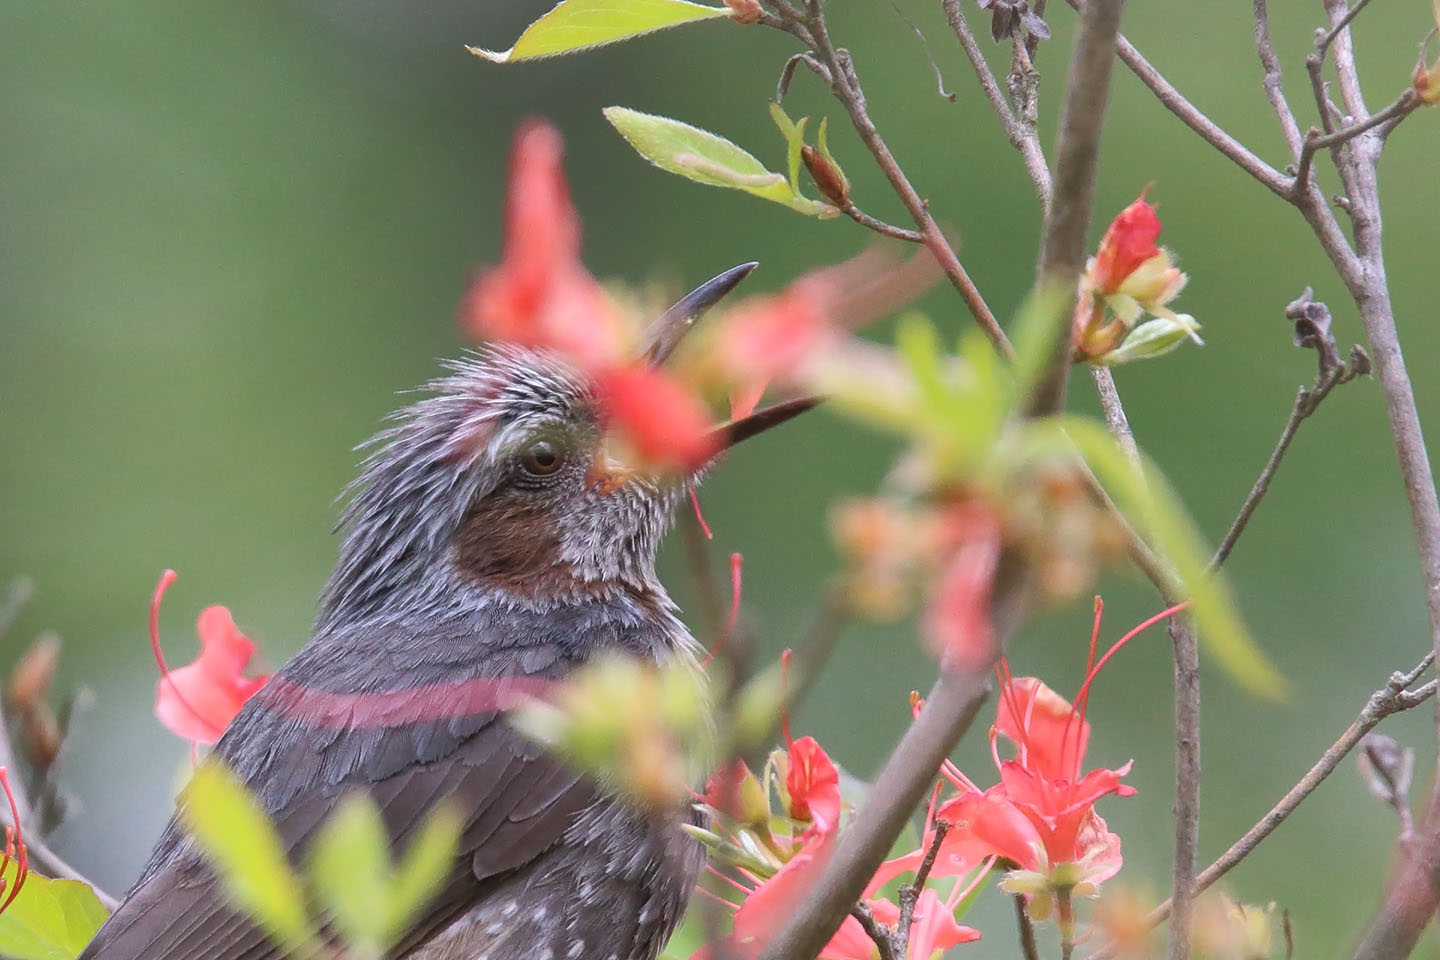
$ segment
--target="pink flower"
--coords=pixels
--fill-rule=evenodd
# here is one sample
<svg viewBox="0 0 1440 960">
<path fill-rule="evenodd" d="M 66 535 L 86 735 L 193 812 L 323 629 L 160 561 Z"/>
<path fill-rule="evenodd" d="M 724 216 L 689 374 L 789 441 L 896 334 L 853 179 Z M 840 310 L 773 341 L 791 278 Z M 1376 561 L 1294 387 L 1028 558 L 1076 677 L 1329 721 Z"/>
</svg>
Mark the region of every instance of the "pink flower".
<svg viewBox="0 0 1440 960">
<path fill-rule="evenodd" d="M 178 736 L 196 743 L 215 743 L 248 699 L 267 682 L 269 675 L 249 676 L 244 673 L 256 650 L 254 643 L 237 628 L 228 609 L 222 606 L 207 607 L 198 617 L 197 626 L 201 649 L 195 662 L 172 670 L 166 666 L 159 644 L 158 629 L 158 610 L 163 593 L 176 576 L 172 571 L 166 571 L 157 587 L 152 603 L 151 620 L 151 642 L 161 673 L 156 690 L 155 714 L 161 723 Z"/>
<path fill-rule="evenodd" d="M 1146 199 L 1147 187 L 1138 198 L 1118 214 L 1107 229 L 1095 258 L 1088 271 L 1098 292 L 1107 295 L 1117 292 L 1125 281 L 1146 261 L 1160 253 L 1156 242 L 1163 227 L 1152 205 Z"/>
<path fill-rule="evenodd" d="M 813 737 L 805 736 L 789 744 L 786 782 L 791 816 L 798 820 L 808 820 L 812 824 L 807 831 L 824 836 L 832 835 L 838 830 L 841 806 L 841 798 L 837 768 Z"/>
<path fill-rule="evenodd" d="M 513 143 L 504 220 L 504 246 L 501 264 L 481 273 L 469 292 L 462 310 L 462 325 L 474 338 L 554 349 L 584 369 L 593 370 L 621 361 L 627 345 L 623 320 L 598 283 L 580 261 L 580 220 L 571 203 L 562 165 L 563 143 L 559 132 L 545 121 L 531 120 L 520 127 Z"/>
<path fill-rule="evenodd" d="M 924 630 L 928 643 L 945 670 L 985 671 L 994 661 L 997 651 L 990 615 L 991 588 L 1001 549 L 1001 533 L 999 521 L 982 506 L 966 505 L 955 511 L 963 517 L 956 525 L 960 539 L 943 565 L 924 619 Z"/>
<path fill-rule="evenodd" d="M 698 468 L 718 452 L 719 444 L 706 409 L 694 392 L 676 378 L 661 370 L 637 364 L 614 367 L 599 375 L 601 400 L 610 421 L 609 426 L 622 436 L 644 462 L 663 468 L 690 470 Z"/>
</svg>

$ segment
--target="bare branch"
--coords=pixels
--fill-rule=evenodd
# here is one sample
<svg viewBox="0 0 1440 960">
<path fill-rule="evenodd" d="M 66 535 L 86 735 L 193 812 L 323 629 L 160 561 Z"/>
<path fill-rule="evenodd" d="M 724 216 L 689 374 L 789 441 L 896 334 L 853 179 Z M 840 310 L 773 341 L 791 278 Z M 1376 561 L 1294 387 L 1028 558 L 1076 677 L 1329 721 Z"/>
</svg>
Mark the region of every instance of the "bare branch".
<svg viewBox="0 0 1440 960">
<path fill-rule="evenodd" d="M 1040 954 L 1033 924 L 1029 916 L 1026 899 L 1023 894 L 1015 894 L 1013 898 L 1020 944 L 1021 949 L 1024 960 L 1041 960 Z"/>
<path fill-rule="evenodd" d="M 917 231 L 899 227 L 873 217 L 863 212 L 851 202 L 847 202 L 840 210 L 858 223 L 883 236 L 908 242 L 920 244 L 925 243 L 925 237 Z"/>
<path fill-rule="evenodd" d="M 1326 47 L 1332 47 L 1341 94 L 1347 114 L 1355 120 L 1364 120 L 1368 114 L 1360 84 L 1349 23 L 1368 5 L 1369 0 L 1359 0 L 1352 9 L 1345 0 L 1325 0 L 1325 6 L 1331 22 L 1331 29 L 1317 44 L 1317 51 L 1323 59 Z"/>
<path fill-rule="evenodd" d="M 948 821 L 942 819 L 935 821 L 932 839 L 912 882 L 901 886 L 898 892 L 899 906 L 899 916 L 895 930 L 895 950 L 903 955 L 907 952 L 914 915 L 914 911 L 920 894 L 924 889 L 945 838 L 951 826 Z"/>
<path fill-rule="evenodd" d="M 1056 147 L 1051 203 L 1047 209 L 1036 276 L 1037 289 L 1053 288 L 1066 294 L 1063 316 L 1073 312 L 1076 283 L 1086 261 L 1087 235 L 1092 209 L 1101 134 L 1112 73 L 1123 0 L 1089 0 L 1081 10 Z M 1028 404 L 1029 414 L 1049 413 L 1061 407 L 1070 365 L 1070 333 L 1068 325 L 1061 325 L 1046 361 L 1045 372 Z"/>
<path fill-rule="evenodd" d="M 1035 125 L 1018 118 L 1007 101 L 994 74 L 962 11 L 959 0 L 941 0 L 941 4 L 967 58 L 970 62 L 985 94 L 1001 124 L 1009 141 L 1020 153 L 1027 172 L 1041 202 L 1042 212 L 1048 211 L 1051 193 L 1050 173 Z"/>
<path fill-rule="evenodd" d="M 1288 198 L 1290 179 L 1266 163 L 1235 138 L 1226 132 L 1186 98 L 1122 35 L 1117 42 L 1117 55 L 1168 110 L 1238 166 L 1277 195 Z M 1069 0 L 1071 6 L 1079 9 L 1079 0 Z"/>
<path fill-rule="evenodd" d="M 1197 636 L 1191 619 L 1184 614 L 1170 618 L 1169 628 L 1173 649 L 1175 748 L 1174 851 L 1172 869 L 1172 892 L 1173 916 L 1169 955 L 1172 960 L 1188 960 L 1190 949 L 1190 921 L 1193 902 L 1197 889 L 1193 878 L 1197 860 L 1201 771 L 1200 746 L 1200 686 Z"/>
<path fill-rule="evenodd" d="M 876 921 L 868 903 L 861 900 L 851 908 L 850 915 L 858 921 L 864 931 L 875 944 L 881 960 L 904 960 L 896 956 L 892 934 L 886 925 Z"/>
<path fill-rule="evenodd" d="M 1254 31 L 1254 41 L 1264 73 L 1262 84 L 1268 99 L 1279 121 L 1293 160 L 1298 160 L 1302 149 L 1301 134 L 1294 114 L 1284 93 L 1282 71 L 1271 37 L 1268 16 L 1267 0 L 1253 0 L 1255 26 Z"/>
<path fill-rule="evenodd" d="M 1299 806 L 1340 764 L 1368 732 L 1389 716 L 1419 706 L 1435 695 L 1437 682 L 1433 680 L 1413 690 L 1408 689 L 1434 663 L 1434 653 L 1428 653 L 1410 672 L 1393 674 L 1383 687 L 1373 693 L 1354 721 L 1322 755 L 1303 777 L 1254 825 L 1219 857 L 1196 876 L 1195 887 L 1197 893 L 1208 888 L 1244 859 L 1292 814 Z M 1172 903 L 1167 900 L 1150 913 L 1147 922 L 1153 927 L 1163 923 L 1171 914 Z M 1102 948 L 1090 956 L 1088 960 L 1112 960 L 1118 953 L 1112 944 Z"/>
<path fill-rule="evenodd" d="M 868 113 L 868 106 L 848 52 L 833 46 L 819 5 L 812 5 L 803 21 L 768 15 L 762 22 L 791 34 L 807 46 L 829 74 L 831 92 L 844 106 L 858 135 L 878 164 L 914 221 L 924 244 L 931 252 L 983 331 L 1002 356 L 1013 356 L 1013 347 L 952 247 L 930 215 L 927 203 L 913 187 L 886 144 Z"/>
</svg>

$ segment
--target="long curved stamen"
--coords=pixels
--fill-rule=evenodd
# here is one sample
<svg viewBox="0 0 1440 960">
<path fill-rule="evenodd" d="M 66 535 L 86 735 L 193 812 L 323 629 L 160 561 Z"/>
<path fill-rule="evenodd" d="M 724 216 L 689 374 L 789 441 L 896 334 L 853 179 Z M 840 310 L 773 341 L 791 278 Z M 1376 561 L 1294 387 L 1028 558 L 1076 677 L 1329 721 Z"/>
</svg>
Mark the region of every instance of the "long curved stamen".
<svg viewBox="0 0 1440 960">
<path fill-rule="evenodd" d="M 1150 627 L 1186 609 L 1191 605 L 1191 601 L 1187 600 L 1166 609 L 1142 622 L 1125 634 L 1111 646 L 1088 673 L 1082 685 L 1079 696 L 1084 696 L 1088 699 L 1089 689 L 1094 679 L 1110 659 L 1131 640 Z"/>
<path fill-rule="evenodd" d="M 730 568 L 731 602 L 725 630 L 718 639 L 714 647 L 700 663 L 702 669 L 708 666 L 722 650 L 726 642 L 734 633 L 738 619 L 741 603 L 743 554 L 736 552 L 730 555 L 729 562 Z"/>
<path fill-rule="evenodd" d="M 706 871 L 718 879 L 733 887 L 743 894 L 748 896 L 752 891 L 738 881 L 716 868 L 713 864 L 707 863 L 705 866 Z"/>
<path fill-rule="evenodd" d="M 1014 683 L 1007 658 L 1002 656 L 997 663 L 995 669 L 1001 688 L 1002 709 L 1008 709 L 1017 729 L 1017 759 L 1024 763 L 1028 753 L 1028 732 L 1026 719 L 1021 712 L 1015 698 Z M 992 752 L 998 769 L 1000 764 L 994 735 L 991 739 Z"/>
<path fill-rule="evenodd" d="M 1082 690 L 1076 694 L 1076 700 L 1068 717 L 1062 736 L 1061 766 L 1065 767 L 1065 752 L 1070 744 L 1070 733 L 1072 724 L 1075 728 L 1074 743 L 1074 759 L 1071 780 L 1078 780 L 1080 767 L 1083 760 L 1081 745 L 1085 723 L 1085 715 L 1088 707 L 1089 691 L 1082 683 Z M 1093 603 L 1094 617 L 1087 655 L 1087 662 L 1083 677 L 1089 677 L 1094 667 L 1099 634 L 1101 627 L 1104 605 L 1102 597 L 1096 594 Z"/>
<path fill-rule="evenodd" d="M 688 493 L 698 525 L 706 540 L 713 540 L 713 533 L 704 517 L 698 497 L 697 491 L 693 483 L 687 486 Z"/>
<path fill-rule="evenodd" d="M 699 884 L 694 885 L 694 891 L 729 909 L 732 912 L 738 910 L 738 906 L 719 895 L 705 888 Z"/>
<path fill-rule="evenodd" d="M 12 842 L 14 847 L 14 861 L 16 865 L 15 879 L 3 903 L 0 903 L 0 914 L 7 910 L 18 895 L 28 876 L 29 869 L 28 852 L 23 839 L 23 830 L 16 797 L 10 785 L 7 767 L 0 766 L 0 786 L 8 803 L 11 820 L 13 827 L 7 830 L 6 856 L 7 866 Z"/>
<path fill-rule="evenodd" d="M 175 571 L 168 569 L 163 572 L 152 596 L 149 619 L 149 630 L 152 653 L 162 678 L 167 684 L 179 703 L 196 719 L 208 725 L 209 721 L 192 705 L 187 701 L 175 683 L 165 660 L 159 637 L 159 610 L 165 592 L 177 577 Z M 195 746 L 192 740 L 192 760 L 195 760 Z"/>
</svg>

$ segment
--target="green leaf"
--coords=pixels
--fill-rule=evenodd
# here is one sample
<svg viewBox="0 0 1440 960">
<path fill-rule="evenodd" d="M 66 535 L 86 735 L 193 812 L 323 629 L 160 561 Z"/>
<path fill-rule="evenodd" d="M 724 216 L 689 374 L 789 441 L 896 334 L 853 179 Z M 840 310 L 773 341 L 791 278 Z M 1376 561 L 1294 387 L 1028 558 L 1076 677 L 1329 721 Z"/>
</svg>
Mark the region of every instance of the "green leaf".
<svg viewBox="0 0 1440 960">
<path fill-rule="evenodd" d="M 387 941 L 391 941 L 407 928 L 418 913 L 439 890 L 452 866 L 464 822 L 459 812 L 447 802 L 442 802 L 429 815 L 419 833 L 411 842 L 395 873 L 390 893 L 390 926 L 387 932 Z"/>
<path fill-rule="evenodd" d="M 729 16 L 731 11 L 725 7 L 713 7 L 681 0 L 564 0 L 528 27 L 509 50 L 497 52 L 471 46 L 467 50 L 492 62 L 500 63 L 541 58 L 571 53 L 608 44 L 686 23 Z"/>
<path fill-rule="evenodd" d="M 1051 358 L 1061 336 L 1061 328 L 1067 319 L 1066 307 L 1070 304 L 1073 288 L 1065 284 L 1052 281 L 1040 285 L 1033 289 L 1022 305 L 1013 326 L 1013 334 L 1016 356 L 1013 366 L 1018 395 L 1026 397 L 1031 396 L 1049 369 Z M 1068 334 L 1061 349 L 1070 350 Z"/>
<path fill-rule="evenodd" d="M 1119 347 L 1096 358 L 1093 362 L 1106 367 L 1161 356 L 1174 350 L 1187 340 L 1203 343 L 1195 332 L 1200 325 L 1187 313 L 1158 317 L 1137 326 L 1126 337 Z"/>
<path fill-rule="evenodd" d="M 265 930 L 294 953 L 312 953 L 315 933 L 306 914 L 304 890 L 290 867 L 281 839 L 263 810 L 230 770 L 213 758 L 199 765 L 180 798 L 178 812 L 181 820 L 214 865 L 235 905 L 250 914 Z"/>
<path fill-rule="evenodd" d="M 48 878 L 30 873 L 10 906 L 0 916 L 0 955 L 13 960 L 73 960 L 94 936 L 108 914 L 89 885 L 78 881 Z M 13 860 L 3 873 L 5 893 L 0 899 L 2 903 L 16 878 L 17 866 Z"/>
<path fill-rule="evenodd" d="M 357 792 L 346 796 L 321 829 L 309 851 L 309 876 L 315 891 L 349 944 L 363 956 L 378 956 L 386 946 L 390 929 L 389 914 L 390 861 L 388 837 L 379 813 L 368 793 Z"/>
<path fill-rule="evenodd" d="M 698 183 L 740 190 L 789 207 L 803 214 L 824 218 L 836 216 L 839 212 L 830 205 L 801 196 L 794 191 L 783 175 L 770 171 L 754 156 L 725 138 L 674 119 L 648 114 L 613 105 L 603 111 L 606 118 L 639 153 L 657 167 Z"/>
<path fill-rule="evenodd" d="M 1261 695 L 1278 699 L 1285 697 L 1288 683 L 1249 635 L 1224 576 L 1207 572 L 1208 554 L 1200 533 L 1161 473 L 1144 457 L 1139 471 L 1105 429 L 1095 421 L 1067 415 L 1033 422 L 1026 429 L 1042 439 L 1042 444 L 1053 450 L 1072 442 L 1115 500 L 1119 508 L 1176 571 L 1178 593 L 1191 599 L 1190 612 L 1200 637 L 1221 664 L 1240 684 Z"/>
<path fill-rule="evenodd" d="M 798 123 L 791 121 L 781 106 L 775 101 L 770 101 L 769 110 L 773 121 L 786 141 L 787 147 L 787 165 L 790 187 L 793 194 L 800 195 L 799 172 L 802 161 L 802 151 L 804 144 L 804 130 L 809 118 L 802 118 Z"/>
</svg>

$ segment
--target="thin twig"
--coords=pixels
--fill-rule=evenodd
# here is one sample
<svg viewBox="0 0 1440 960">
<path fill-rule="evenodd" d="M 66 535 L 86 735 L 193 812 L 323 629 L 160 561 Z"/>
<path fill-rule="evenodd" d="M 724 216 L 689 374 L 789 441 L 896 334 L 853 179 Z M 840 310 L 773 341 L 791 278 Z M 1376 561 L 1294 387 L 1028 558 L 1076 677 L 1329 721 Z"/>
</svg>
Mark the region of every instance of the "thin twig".
<svg viewBox="0 0 1440 960">
<path fill-rule="evenodd" d="M 1086 260 L 1087 236 L 1092 210 L 1102 126 L 1108 100 L 1123 0 L 1089 0 L 1081 11 L 1054 156 L 1053 194 L 1046 216 L 1036 275 L 1036 290 L 1056 289 L 1065 292 L 1063 317 L 1073 312 L 1076 284 Z M 1070 333 L 1068 325 L 1061 325 L 1051 346 L 1044 371 L 1033 396 L 1027 399 L 1027 413 L 1047 413 L 1060 408 L 1070 367 Z"/>
<path fill-rule="evenodd" d="M 1413 90 L 1407 89 L 1394 101 L 1368 118 L 1341 129 L 1323 135 L 1312 129 L 1305 138 L 1296 170 L 1295 187 L 1299 191 L 1307 181 L 1316 151 L 1324 149 L 1336 149 L 1375 127 L 1388 124 L 1381 136 L 1388 136 L 1398 123 L 1411 113 L 1421 104 Z"/>
<path fill-rule="evenodd" d="M 1293 161 L 1298 161 L 1302 150 L 1302 139 L 1297 121 L 1284 92 L 1281 66 L 1275 51 L 1269 25 L 1267 0 L 1253 0 L 1254 27 L 1254 41 L 1264 73 L 1262 85 L 1280 124 Z"/>
<path fill-rule="evenodd" d="M 919 231 L 899 227 L 873 217 L 863 212 L 851 202 L 847 202 L 840 210 L 858 223 L 883 236 L 908 242 L 922 244 L 926 241 L 924 237 Z"/>
<path fill-rule="evenodd" d="M 1024 960 L 1041 960 L 1033 923 L 1028 914 L 1028 907 L 1025 896 L 1021 894 L 1015 894 L 1013 898 L 1020 946 Z"/>
<path fill-rule="evenodd" d="M 1145 86 L 1149 88 L 1163 106 L 1238 166 L 1277 195 L 1287 197 L 1290 186 L 1289 178 L 1266 163 L 1234 137 L 1226 132 L 1179 92 L 1125 37 L 1121 36 L 1117 44 L 1117 55 Z M 1072 7 L 1079 9 L 1079 0 L 1068 0 Z"/>
<path fill-rule="evenodd" d="M 1225 563 L 1261 501 L 1267 494 L 1272 481 L 1301 424 L 1317 410 L 1320 404 L 1338 384 L 1348 382 L 1347 368 L 1340 366 L 1322 372 L 1310 388 L 1301 387 L 1277 442 L 1236 516 L 1217 547 L 1208 567 L 1213 571 Z"/>
<path fill-rule="evenodd" d="M 862 900 L 858 902 L 851 908 L 850 915 L 856 919 L 864 931 L 875 944 L 881 960 L 904 960 L 904 954 L 897 957 L 891 932 L 886 925 L 876 921 L 868 903 Z"/>
<path fill-rule="evenodd" d="M 914 221 L 924 244 L 931 252 L 982 330 L 1001 354 L 1007 358 L 1013 356 L 1013 347 L 952 247 L 930 215 L 927 203 L 914 188 L 884 141 L 869 114 L 866 100 L 848 52 L 833 46 L 820 8 L 816 5 L 802 21 L 767 15 L 760 22 L 782 29 L 808 46 L 829 73 L 831 92 L 844 106 L 859 137 L 874 158 Z"/>
<path fill-rule="evenodd" d="M 1317 52 L 1323 56 L 1340 31 L 1348 27 L 1351 22 L 1368 4 L 1371 0 L 1359 0 L 1356 4 L 1336 20 L 1328 31 L 1320 35 L 1316 43 Z"/>
<path fill-rule="evenodd" d="M 1187 960 L 1190 952 L 1190 918 L 1196 890 L 1194 875 L 1197 860 L 1201 771 L 1200 740 L 1200 688 L 1198 642 L 1193 623 L 1188 614 L 1170 618 L 1169 627 L 1173 648 L 1175 743 L 1174 853 L 1172 867 L 1172 898 L 1174 918 L 1171 931 L 1169 957 L 1173 960 Z"/>
<path fill-rule="evenodd" d="M 932 839 L 912 882 L 901 886 L 898 892 L 899 914 L 894 933 L 895 948 L 903 957 L 907 952 L 916 904 L 925 887 L 944 840 L 951 826 L 947 820 L 940 819 L 935 821 Z"/>
<path fill-rule="evenodd" d="M 936 81 L 937 93 L 941 98 L 953 103 L 958 99 L 957 94 L 946 90 L 943 75 L 939 65 L 935 59 L 927 39 L 920 29 L 902 10 L 895 0 L 890 0 L 890 4 L 894 12 L 916 35 L 919 40 L 927 61 L 932 69 Z"/>
<path fill-rule="evenodd" d="M 1393 674 L 1383 687 L 1373 693 L 1352 723 L 1294 786 L 1241 837 L 1195 877 L 1195 892 L 1200 892 L 1208 888 L 1243 860 L 1286 820 L 1299 806 L 1340 764 L 1368 733 L 1387 717 L 1419 706 L 1436 694 L 1436 681 L 1432 680 L 1413 690 L 1408 689 L 1434 662 L 1434 652 L 1427 654 L 1411 671 Z M 1172 903 L 1168 899 L 1147 916 L 1147 923 L 1153 928 L 1164 922 L 1171 914 Z M 1087 960 L 1109 960 L 1117 955 L 1117 949 L 1112 945 L 1101 948 Z"/>
<path fill-rule="evenodd" d="M 941 4 L 967 58 L 1010 143 L 1020 152 L 1024 165 L 1041 202 L 1042 214 L 1048 210 L 1051 193 L 1050 173 L 1035 125 L 1019 118 L 1006 99 L 994 74 L 962 11 L 959 0 L 941 0 Z"/>
</svg>

